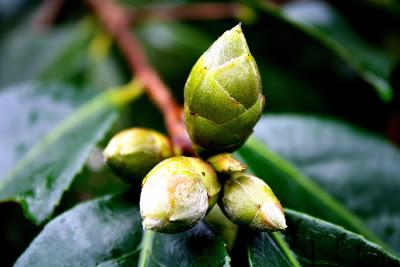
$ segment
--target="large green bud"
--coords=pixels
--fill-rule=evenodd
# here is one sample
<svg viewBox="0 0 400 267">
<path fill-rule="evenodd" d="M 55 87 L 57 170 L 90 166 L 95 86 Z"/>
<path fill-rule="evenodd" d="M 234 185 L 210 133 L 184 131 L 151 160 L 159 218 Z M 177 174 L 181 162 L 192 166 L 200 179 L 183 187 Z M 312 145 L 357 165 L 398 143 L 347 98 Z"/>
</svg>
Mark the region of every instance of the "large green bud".
<svg viewBox="0 0 400 267">
<path fill-rule="evenodd" d="M 106 162 L 114 172 L 128 182 L 140 181 L 154 166 L 163 160 L 174 155 L 172 147 L 167 137 L 153 130 L 141 128 L 132 128 L 120 132 L 113 137 L 110 141 L 103 153 Z"/>
<path fill-rule="evenodd" d="M 276 231 L 286 229 L 286 222 L 282 207 L 280 203 L 269 186 L 260 179 L 254 176 L 245 174 L 237 173 L 225 182 L 221 199 L 220 205 L 225 215 L 233 222 L 239 225 L 244 225 L 255 230 L 262 231 Z"/>
<path fill-rule="evenodd" d="M 178 156 L 167 159 L 161 162 L 148 173 L 144 180 L 140 200 L 140 210 L 143 220 L 143 227 L 147 230 L 152 230 L 160 232 L 173 233 L 184 231 L 192 227 L 205 216 L 207 212 L 214 206 L 218 198 L 218 194 L 221 188 L 215 172 L 211 166 L 207 163 L 198 158 Z"/>
<path fill-rule="evenodd" d="M 260 75 L 255 61 L 250 52 L 240 25 L 226 32 L 214 42 L 208 50 L 202 55 L 194 66 L 186 82 L 184 95 L 185 103 L 185 119 L 186 127 L 193 143 L 200 149 L 213 153 L 234 151 L 242 145 L 251 133 L 253 128 L 261 116 L 264 105 L 264 98 L 262 94 Z"/>
</svg>

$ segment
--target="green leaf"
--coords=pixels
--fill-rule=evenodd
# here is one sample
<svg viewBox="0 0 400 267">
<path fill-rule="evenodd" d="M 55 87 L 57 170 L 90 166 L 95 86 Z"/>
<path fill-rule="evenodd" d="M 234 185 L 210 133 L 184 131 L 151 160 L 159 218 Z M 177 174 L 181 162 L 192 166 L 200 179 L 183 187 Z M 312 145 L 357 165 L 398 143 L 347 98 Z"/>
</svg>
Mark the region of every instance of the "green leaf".
<svg viewBox="0 0 400 267">
<path fill-rule="evenodd" d="M 299 267 L 300 265 L 290 249 L 286 243 L 283 239 L 280 233 L 271 233 L 252 231 L 246 231 L 246 243 L 245 245 L 247 250 L 249 265 L 253 267 L 262 266 Z"/>
<path fill-rule="evenodd" d="M 129 197 L 134 192 L 129 192 L 124 195 L 109 196 L 81 204 L 59 216 L 45 226 L 43 230 L 16 262 L 15 266 L 38 266 L 42 267 L 51 266 L 166 266 L 229 266 L 229 258 L 225 249 L 222 239 L 214 234 L 212 230 L 203 222 L 190 230 L 179 234 L 164 234 L 152 232 L 142 232 L 141 218 L 137 202 Z"/>
<path fill-rule="evenodd" d="M 382 100 L 387 101 L 391 100 L 393 94 L 393 90 L 389 81 L 391 72 L 395 62 L 387 55 L 373 47 L 366 42 L 355 32 L 352 29 L 348 22 L 330 6 L 324 1 L 314 0 L 312 1 L 294 1 L 284 5 L 280 8 L 267 1 L 254 1 L 256 6 L 271 15 L 287 23 L 309 35 L 313 38 L 320 42 L 352 67 L 363 79 L 371 84 L 376 90 Z"/>
<path fill-rule="evenodd" d="M 79 106 L 84 103 L 94 95 L 88 90 L 82 90 L 57 83 L 28 82 L 13 85 L 0 90 L 0 114 L 5 114 L 1 117 L 0 124 L 0 142 L 2 150 L 0 165 L 0 182 L 11 169 L 18 159 L 32 147 L 38 139 L 47 133 Z"/>
<path fill-rule="evenodd" d="M 52 28 L 48 31 L 44 32 L 37 31 L 31 27 L 32 23 L 30 17 L 2 38 L 0 45 L 0 84 L 1 87 L 19 82 L 40 78 L 48 80 L 53 79 L 71 82 L 71 79 L 76 78 L 85 66 L 87 57 L 87 45 L 93 31 L 93 24 L 90 20 L 85 20 L 75 25 L 65 25 L 61 27 Z"/>
<path fill-rule="evenodd" d="M 7 20 L 11 19 L 16 15 L 27 7 L 33 1 L 21 0 L 15 0 L 11 1 L 0 1 L 0 22 L 6 24 Z M 1 27 L 3 26 L 2 24 Z"/>
<path fill-rule="evenodd" d="M 265 116 L 255 129 L 255 134 L 267 147 L 253 139 L 248 142 L 240 152 L 255 173 L 265 180 L 271 187 L 285 206 L 306 212 L 345 227 L 351 230 L 362 234 L 369 239 L 375 242 L 379 242 L 368 229 L 372 229 L 380 238 L 397 250 L 400 250 L 400 225 L 399 220 L 400 208 L 397 204 L 400 200 L 399 192 L 400 188 L 400 151 L 380 138 L 336 121 L 300 116 Z M 362 218 L 363 222 L 347 210 L 344 206 Z M 275 153 L 275 151 L 291 162 L 290 164 Z M 342 201 L 343 205 L 330 196 Z"/>
<path fill-rule="evenodd" d="M 266 96 L 267 101 L 266 105 L 267 107 L 263 112 L 310 112 L 327 113 L 330 109 L 331 103 L 323 96 L 323 92 L 309 83 L 301 79 L 292 73 L 274 64 L 267 64 L 261 61 L 258 65 L 262 79 L 264 95 Z M 268 100 L 273 99 L 273 102 Z"/>
<path fill-rule="evenodd" d="M 381 247 L 367 240 L 361 236 L 348 231 L 341 227 L 313 217 L 291 210 L 286 210 L 286 214 L 288 226 L 287 230 L 283 233 L 288 243 L 296 254 L 302 266 L 374 266 L 391 267 L 400 266 L 400 259 L 393 256 L 384 251 Z M 258 233 L 259 237 L 266 234 Z M 262 244 L 257 245 L 262 247 Z"/>
<path fill-rule="evenodd" d="M 262 143 L 251 137 L 240 150 L 239 154 L 245 161 L 253 172 L 259 177 L 268 183 L 284 206 L 298 209 L 336 223 L 364 235 L 368 238 L 376 242 L 381 242 L 362 222 L 362 221 L 349 211 L 341 204 L 321 188 L 292 165 L 277 154 L 264 147 Z"/>
<path fill-rule="evenodd" d="M 287 242 L 280 240 L 278 243 L 276 237 L 281 240 L 281 233 L 267 233 L 251 231 L 247 233 L 246 245 L 247 249 L 249 264 L 251 266 L 269 266 L 301 266 L 333 266 L 392 266 L 390 267 L 400 266 L 400 259 L 389 254 L 377 245 L 354 233 L 346 230 L 341 227 L 296 211 L 285 209 L 288 227 L 286 231 L 282 232 Z M 293 261 L 289 262 L 282 251 L 290 252 Z M 278 246 L 279 242 L 284 242 L 286 248 L 280 250 Z"/>
<path fill-rule="evenodd" d="M 64 191 L 68 189 L 75 175 L 79 172 L 86 161 L 91 151 L 111 127 L 118 116 L 117 108 L 138 95 L 139 89 L 128 88 L 124 90 L 109 91 L 98 96 L 84 105 L 68 117 L 53 130 L 39 141 L 30 149 L 5 178 L 0 181 L 0 201 L 16 201 L 22 205 L 25 215 L 35 223 L 40 224 L 51 215 L 55 207 L 59 202 Z"/>
<path fill-rule="evenodd" d="M 277 152 L 290 161 L 329 193 L 342 202 L 349 209 L 362 218 L 363 222 L 384 240 L 398 251 L 400 251 L 400 221 L 399 217 L 400 211 L 400 195 L 396 192 L 400 192 L 400 151 L 384 139 L 338 121 L 312 117 L 290 116 L 278 116 L 270 118 L 266 117 L 257 127 L 256 134 L 272 150 Z"/>
</svg>

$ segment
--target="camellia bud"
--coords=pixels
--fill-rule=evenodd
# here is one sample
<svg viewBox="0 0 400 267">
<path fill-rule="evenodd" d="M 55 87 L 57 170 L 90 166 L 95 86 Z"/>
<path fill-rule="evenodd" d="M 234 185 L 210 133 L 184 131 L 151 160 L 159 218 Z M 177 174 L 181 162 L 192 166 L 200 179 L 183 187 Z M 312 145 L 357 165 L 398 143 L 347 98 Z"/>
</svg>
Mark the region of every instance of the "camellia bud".
<svg viewBox="0 0 400 267">
<path fill-rule="evenodd" d="M 143 220 L 143 227 L 147 230 L 152 230 L 160 232 L 172 233 L 184 231 L 194 226 L 199 220 L 203 219 L 206 214 L 216 203 L 221 186 L 218 181 L 214 170 L 209 164 L 197 158 L 179 156 L 170 158 L 163 161 L 153 168 L 147 175 L 143 181 L 143 185 L 140 200 L 140 210 Z"/>
<path fill-rule="evenodd" d="M 226 32 L 216 41 L 211 46 L 199 59 L 192 69 L 185 86 L 184 96 L 185 104 L 185 119 L 186 127 L 193 143 L 202 151 L 209 153 L 225 152 L 234 151 L 243 144 L 251 133 L 253 128 L 261 116 L 264 105 L 264 98 L 262 94 L 260 75 L 255 61 L 250 52 L 240 26 L 238 25 L 232 29 Z"/>
<path fill-rule="evenodd" d="M 213 167 L 217 172 L 225 174 L 232 174 L 237 172 L 241 172 L 247 169 L 247 166 L 242 163 L 234 158 L 233 158 L 232 154 L 227 153 L 223 153 L 211 157 L 206 160 L 213 166 Z"/>
<path fill-rule="evenodd" d="M 222 209 L 226 216 L 233 222 L 240 225 L 245 225 L 255 230 L 264 231 L 275 231 L 287 229 L 286 222 L 282 207 L 279 201 L 274 194 L 271 189 L 267 184 L 257 177 L 245 174 L 237 173 L 225 182 L 222 196 L 220 200 Z"/>
<path fill-rule="evenodd" d="M 153 130 L 141 128 L 132 128 L 120 132 L 113 137 L 110 141 L 103 153 L 105 160 L 112 170 L 127 181 L 132 182 L 135 180 L 140 180 L 157 164 L 163 160 L 174 155 L 173 150 L 167 137 Z"/>
</svg>

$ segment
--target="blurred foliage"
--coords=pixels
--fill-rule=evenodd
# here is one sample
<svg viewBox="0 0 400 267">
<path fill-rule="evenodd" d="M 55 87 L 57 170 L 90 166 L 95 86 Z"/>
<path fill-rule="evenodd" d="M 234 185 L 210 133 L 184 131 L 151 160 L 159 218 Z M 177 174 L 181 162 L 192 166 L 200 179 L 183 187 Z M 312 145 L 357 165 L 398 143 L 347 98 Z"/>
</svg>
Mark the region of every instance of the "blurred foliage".
<svg viewBox="0 0 400 267">
<path fill-rule="evenodd" d="M 284 242 L 276 236 L 238 232 L 253 237 L 243 244 L 249 250 L 230 257 L 239 262 L 245 258 L 254 266 L 266 260 L 265 255 L 274 253 L 275 266 L 296 266 L 288 251 L 292 250 L 304 267 L 314 260 L 304 248 L 309 240 L 314 240 L 319 261 L 330 262 L 336 258 L 327 252 L 337 238 L 344 244 L 342 252 L 347 255 L 357 247 L 362 248 L 359 255 L 376 254 L 388 264 L 397 261 L 369 241 L 383 243 L 390 250 L 400 252 L 398 192 L 400 180 L 399 148 L 392 144 L 400 141 L 400 5 L 397 0 L 301 1 L 266 1 L 249 0 L 240 2 L 252 11 L 241 18 L 247 41 L 261 73 L 266 101 L 266 116 L 255 130 L 255 135 L 261 142 L 247 144 L 239 153 L 255 173 L 267 181 L 285 206 L 337 224 L 364 235 L 370 241 L 323 221 L 292 211 L 288 215 L 293 228 L 284 234 Z M 0 201 L 12 199 L 23 204 L 22 208 L 12 203 L 1 203 L 0 239 L 4 245 L 0 265 L 8 266 L 14 263 L 37 235 L 31 246 L 17 262 L 22 266 L 25 261 L 38 262 L 49 254 L 56 255 L 61 247 L 70 254 L 62 255 L 81 260 L 82 265 L 90 265 L 95 259 L 105 265 L 119 266 L 136 263 L 143 253 L 139 251 L 131 252 L 143 240 L 137 214 L 137 207 L 130 205 L 132 197 L 110 195 L 93 201 L 94 198 L 131 189 L 116 178 L 103 166 L 100 151 L 105 141 L 117 130 L 137 125 L 166 132 L 161 115 L 146 96 L 133 103 L 116 107 L 107 100 L 103 91 L 128 83 L 132 77 L 124 57 L 110 36 L 82 1 L 66 1 L 57 19 L 48 30 L 39 30 L 36 23 L 40 1 L 0 0 L 0 146 L 3 152 L 0 157 Z M 191 68 L 202 53 L 222 32 L 238 23 L 238 17 L 224 20 L 157 21 L 142 21 L 133 27 L 149 59 L 181 104 L 183 100 L 183 88 Z M 211 251 L 204 243 L 212 240 L 214 261 L 229 265 L 222 239 L 204 223 L 187 233 L 175 236 L 157 235 L 146 237 L 156 263 L 165 252 L 179 249 L 183 255 L 167 254 L 171 264 L 184 264 Z M 78 235 L 89 235 L 96 245 L 85 251 L 86 244 L 76 244 L 67 239 L 53 248 L 42 242 L 59 231 L 64 219 L 80 226 Z M 162 1 L 120 0 L 131 8 L 160 4 L 185 4 L 199 1 Z M 98 242 L 96 234 L 116 230 L 115 238 L 108 244 Z M 43 224 L 36 226 L 23 217 L 23 210 L 36 205 L 29 217 L 37 223 L 46 222 L 59 215 L 42 230 Z M 117 214 L 120 229 L 111 223 L 112 214 Z M 356 261 L 352 257 L 343 259 L 342 264 L 349 266 Z M 316 222 L 316 233 L 311 233 L 305 226 Z M 39 149 L 45 158 L 28 156 Z M 191 247 L 195 235 L 204 242 Z M 177 241 L 187 245 L 187 249 L 181 247 Z M 368 264 L 372 265 L 377 258 L 373 258 Z M 91 199 L 87 204 L 76 204 Z M 89 212 L 93 217 L 83 218 Z"/>
</svg>

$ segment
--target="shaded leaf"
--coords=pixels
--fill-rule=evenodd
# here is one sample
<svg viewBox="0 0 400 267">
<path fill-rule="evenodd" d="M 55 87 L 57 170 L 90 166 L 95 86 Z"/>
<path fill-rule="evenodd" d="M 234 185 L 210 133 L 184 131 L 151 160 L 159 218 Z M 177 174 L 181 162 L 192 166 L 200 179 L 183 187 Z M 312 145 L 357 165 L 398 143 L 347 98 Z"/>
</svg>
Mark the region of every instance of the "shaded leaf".
<svg viewBox="0 0 400 267">
<path fill-rule="evenodd" d="M 61 27 L 53 28 L 45 32 L 39 32 L 34 30 L 31 26 L 31 21 L 28 19 L 22 23 L 5 35 L 0 44 L 0 83 L 0 87 L 18 82 L 30 80 L 39 78 L 46 79 L 68 80 L 70 83 L 72 78 L 75 78 L 84 67 L 86 63 L 87 44 L 92 33 L 93 29 L 93 23 L 88 20 L 84 20 L 76 25 L 66 25 Z"/>
<path fill-rule="evenodd" d="M 260 266 L 277 266 L 282 267 L 286 266 L 291 267 L 299 267 L 300 265 L 295 257 L 286 243 L 282 238 L 280 233 L 270 233 L 253 231 L 249 231 L 246 235 L 246 248 L 248 256 L 249 265 L 255 267 Z M 277 243 L 277 237 L 284 248 Z"/>
<path fill-rule="evenodd" d="M 304 173 L 337 199 L 341 201 L 347 208 L 362 218 L 363 222 L 384 240 L 398 251 L 400 251 L 400 207 L 396 204 L 400 202 L 400 164 L 400 150 L 379 137 L 338 121 L 300 116 L 267 116 L 260 122 L 255 131 L 257 137 L 272 150 L 278 153 L 295 165 Z"/>
<path fill-rule="evenodd" d="M 17 14 L 22 10 L 27 7 L 30 1 L 24 0 L 3 0 L 1 1 L 0 2 L 0 22 L 5 22 L 10 19 Z"/>
<path fill-rule="evenodd" d="M 30 149 L 39 139 L 53 128 L 79 106 L 88 100 L 94 95 L 86 90 L 81 90 L 73 87 L 55 83 L 27 82 L 10 86 L 0 90 L 0 114 L 5 114 L 1 117 L 0 124 L 0 141 L 2 152 L 0 159 L 0 182 L 22 155 Z"/>
<path fill-rule="evenodd" d="M 25 252 L 20 257 L 14 266 L 88 266 L 95 266 L 112 258 L 118 258 L 132 250 L 139 249 L 142 236 L 141 219 L 138 215 L 140 209 L 132 201 L 126 200 L 120 196 L 109 196 L 81 204 L 57 217 L 46 225 L 42 231 L 34 240 Z"/>
<path fill-rule="evenodd" d="M 322 92 L 309 83 L 303 80 L 284 69 L 277 66 L 278 65 L 261 63 L 258 66 L 262 78 L 264 95 L 265 95 L 267 100 L 264 112 L 318 112 L 318 113 L 330 111 L 330 102 L 323 96 Z"/>
<path fill-rule="evenodd" d="M 344 226 L 349 229 L 361 233 L 376 242 L 381 242 L 362 222 L 362 221 L 349 211 L 340 203 L 332 197 L 299 170 L 277 154 L 263 146 L 263 144 L 254 138 L 250 138 L 243 147 L 239 150 L 239 154 L 249 166 L 251 171 L 269 184 L 282 204 L 291 208 L 295 208 Z"/>
<path fill-rule="evenodd" d="M 27 217 L 37 224 L 41 223 L 51 215 L 55 207 L 59 202 L 64 191 L 68 189 L 74 177 L 81 169 L 93 148 L 104 136 L 118 116 L 117 108 L 138 95 L 137 91 L 121 91 L 117 90 L 104 93 L 98 96 L 80 108 L 61 123 L 53 130 L 37 142 L 23 157 L 6 177 L 0 181 L 0 201 L 15 201 L 21 204 Z"/>
<path fill-rule="evenodd" d="M 360 76 L 374 87 L 381 98 L 385 101 L 389 101 L 392 97 L 393 91 L 389 81 L 394 62 L 389 56 L 378 50 L 370 45 L 359 36 L 351 27 L 345 19 L 340 16 L 329 4 L 324 1 L 316 0 L 308 1 L 293 1 L 284 5 L 280 8 L 266 1 L 256 1 L 256 6 L 262 9 L 269 14 L 290 24 L 314 38 L 341 58 L 355 70 Z"/>
<path fill-rule="evenodd" d="M 152 232 L 142 232 L 141 219 L 137 202 L 129 197 L 133 192 L 129 192 L 125 195 L 109 196 L 84 203 L 59 216 L 49 223 L 16 262 L 15 266 L 84 266 L 221 266 L 228 265 L 229 258 L 225 249 L 222 239 L 214 234 L 208 226 L 202 222 L 190 230 L 179 234 L 164 234 Z"/>
<path fill-rule="evenodd" d="M 361 236 L 348 231 L 343 228 L 313 217 L 291 210 L 286 210 L 286 214 L 288 225 L 288 229 L 283 233 L 291 248 L 296 254 L 299 260 L 303 266 L 392 266 L 390 267 L 400 266 L 400 260 L 384 251 L 381 247 L 367 240 Z"/>
<path fill-rule="evenodd" d="M 400 266 L 400 259 L 386 252 L 379 246 L 352 232 L 348 231 L 341 227 L 296 211 L 286 209 L 285 213 L 287 219 L 288 229 L 282 232 L 290 247 L 284 248 L 295 254 L 295 256 L 302 266 Z M 266 262 L 270 266 L 301 266 L 296 261 L 290 264 L 283 254 L 284 249 L 279 250 L 275 237 L 280 236 L 280 233 L 267 233 L 251 231 L 248 235 L 247 244 L 248 257 L 250 266 L 266 266 Z"/>
</svg>

